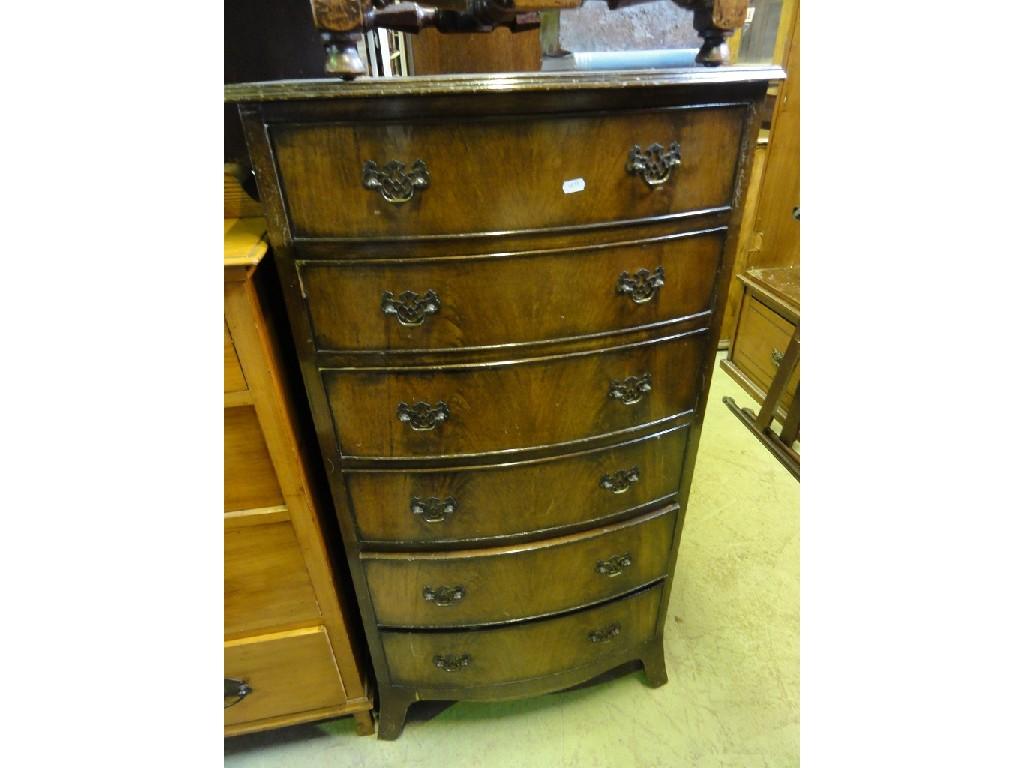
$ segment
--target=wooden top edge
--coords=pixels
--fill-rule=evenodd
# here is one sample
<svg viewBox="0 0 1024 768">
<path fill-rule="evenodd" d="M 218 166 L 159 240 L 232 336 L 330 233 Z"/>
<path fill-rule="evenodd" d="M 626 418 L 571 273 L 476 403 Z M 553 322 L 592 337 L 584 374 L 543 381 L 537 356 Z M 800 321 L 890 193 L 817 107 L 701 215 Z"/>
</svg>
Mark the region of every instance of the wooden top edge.
<svg viewBox="0 0 1024 768">
<path fill-rule="evenodd" d="M 712 68 L 700 67 L 673 69 L 549 72 L 497 74 L 469 74 L 392 78 L 359 78 L 348 82 L 339 78 L 285 80 L 225 85 L 225 101 L 231 103 L 369 97 L 474 93 L 663 87 L 708 84 L 737 84 L 785 80 L 786 74 L 780 66 L 761 66 L 729 66 Z"/>
<path fill-rule="evenodd" d="M 224 219 L 224 267 L 248 267 L 257 265 L 267 252 L 266 231 L 266 221 L 261 217 L 250 217 L 252 218 Z"/>
<path fill-rule="evenodd" d="M 755 268 L 738 275 L 739 280 L 756 291 L 770 298 L 789 309 L 795 316 L 799 318 L 800 304 L 800 266 L 789 267 Z"/>
</svg>

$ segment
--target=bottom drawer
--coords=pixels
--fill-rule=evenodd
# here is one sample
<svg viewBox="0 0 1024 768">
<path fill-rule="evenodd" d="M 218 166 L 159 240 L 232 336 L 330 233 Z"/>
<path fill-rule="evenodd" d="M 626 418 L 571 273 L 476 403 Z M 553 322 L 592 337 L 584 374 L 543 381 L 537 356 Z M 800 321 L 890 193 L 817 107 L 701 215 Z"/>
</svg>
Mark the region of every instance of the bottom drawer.
<svg viewBox="0 0 1024 768">
<path fill-rule="evenodd" d="M 507 683 L 561 672 L 595 661 L 608 652 L 639 646 L 654 638 L 662 589 L 660 584 L 636 594 L 570 615 L 502 628 L 459 632 L 382 632 L 381 636 L 392 680 L 395 684 L 440 688 L 463 688 Z"/>
<path fill-rule="evenodd" d="M 329 643 L 323 626 L 266 635 L 225 643 L 224 677 L 244 681 L 252 691 L 240 701 L 225 709 L 225 726 L 342 705 L 346 702 L 345 694 Z"/>
</svg>

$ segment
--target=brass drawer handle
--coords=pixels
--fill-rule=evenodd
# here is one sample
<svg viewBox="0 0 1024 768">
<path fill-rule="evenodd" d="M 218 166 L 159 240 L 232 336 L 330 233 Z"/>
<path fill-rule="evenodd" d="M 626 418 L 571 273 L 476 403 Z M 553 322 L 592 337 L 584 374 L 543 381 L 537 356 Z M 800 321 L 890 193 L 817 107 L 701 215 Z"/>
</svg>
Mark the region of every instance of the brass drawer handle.
<svg viewBox="0 0 1024 768">
<path fill-rule="evenodd" d="M 627 272 L 622 272 L 618 279 L 616 290 L 617 295 L 629 295 L 633 302 L 637 304 L 644 304 L 657 297 L 659 290 L 664 284 L 664 272 L 662 267 L 658 265 L 653 272 L 643 269 L 638 270 L 635 274 L 631 275 Z"/>
<path fill-rule="evenodd" d="M 386 315 L 395 315 L 400 325 L 405 326 L 418 326 L 423 324 L 427 316 L 435 314 L 441 309 L 440 299 L 433 289 L 427 291 L 422 295 L 412 291 L 404 291 L 396 297 L 391 291 L 385 291 L 382 296 L 381 306 L 382 312 Z"/>
<path fill-rule="evenodd" d="M 626 569 L 632 565 L 631 555 L 628 552 L 623 554 L 614 556 L 606 560 L 598 561 L 595 568 L 596 572 L 611 578 L 621 575 Z"/>
<path fill-rule="evenodd" d="M 462 600 L 465 595 L 465 589 L 461 586 L 455 586 L 451 587 L 445 586 L 434 588 L 425 586 L 422 593 L 425 600 L 431 602 L 440 607 L 448 607 Z"/>
<path fill-rule="evenodd" d="M 771 360 L 775 366 L 779 366 L 782 361 L 784 356 L 782 352 L 775 348 L 773 348 L 771 352 Z"/>
<path fill-rule="evenodd" d="M 224 678 L 224 697 L 226 702 L 229 699 L 236 699 L 229 703 L 225 703 L 225 709 L 240 703 L 243 699 L 253 692 L 253 690 L 246 681 L 230 678 Z"/>
<path fill-rule="evenodd" d="M 597 644 L 610 642 L 611 640 L 619 635 L 621 631 L 621 627 L 619 623 L 613 623 L 606 627 L 589 632 L 588 637 L 591 643 Z"/>
<path fill-rule="evenodd" d="M 426 498 L 412 497 L 410 507 L 412 514 L 420 517 L 424 522 L 431 524 L 443 522 L 453 515 L 457 506 L 456 500 L 452 497 L 448 497 L 443 500 L 433 497 Z"/>
<path fill-rule="evenodd" d="M 646 394 L 652 391 L 651 374 L 645 373 L 640 376 L 630 376 L 623 380 L 612 380 L 607 397 L 620 400 L 623 404 L 630 405 L 640 402 Z"/>
<path fill-rule="evenodd" d="M 640 481 L 639 467 L 635 466 L 627 470 L 620 470 L 612 474 L 603 475 L 600 481 L 600 486 L 605 489 L 615 494 L 620 494 L 626 492 L 634 484 Z"/>
<path fill-rule="evenodd" d="M 416 160 L 407 173 L 404 162 L 391 161 L 381 168 L 373 160 L 365 162 L 363 169 L 363 186 L 369 190 L 377 190 L 386 201 L 393 204 L 402 204 L 411 200 L 417 191 L 428 188 L 431 179 L 424 160 Z"/>
<path fill-rule="evenodd" d="M 433 430 L 447 419 L 451 413 L 445 401 L 439 401 L 436 406 L 432 406 L 425 402 L 418 402 L 411 406 L 404 402 L 400 403 L 397 410 L 397 417 L 400 422 L 407 423 L 415 431 L 426 431 Z"/>
<path fill-rule="evenodd" d="M 656 143 L 650 146 L 642 152 L 639 145 L 634 145 L 630 151 L 626 167 L 627 172 L 631 175 L 641 175 L 645 183 L 650 187 L 659 186 L 667 182 L 674 168 L 681 163 L 679 142 L 672 142 L 667 149 Z"/>
<path fill-rule="evenodd" d="M 437 655 L 433 657 L 433 662 L 435 667 L 449 673 L 458 671 L 470 666 L 472 660 L 470 654 L 455 655 L 447 654 L 445 655 Z"/>
</svg>

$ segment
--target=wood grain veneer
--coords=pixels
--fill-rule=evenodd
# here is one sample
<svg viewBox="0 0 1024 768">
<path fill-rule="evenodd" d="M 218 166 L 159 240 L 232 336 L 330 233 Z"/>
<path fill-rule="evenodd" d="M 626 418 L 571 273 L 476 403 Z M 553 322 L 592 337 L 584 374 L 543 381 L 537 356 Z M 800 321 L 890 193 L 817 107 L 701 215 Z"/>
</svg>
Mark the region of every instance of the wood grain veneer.
<svg viewBox="0 0 1024 768">
<path fill-rule="evenodd" d="M 503 699 L 558 690 L 639 658 L 651 686 L 666 683 L 662 635 L 740 219 L 766 87 L 782 71 L 772 67 L 660 72 L 617 72 L 229 85 L 225 95 L 238 103 L 268 219 L 271 244 L 381 695 L 380 738 L 397 738 L 409 704 L 422 699 Z M 648 302 L 635 303 L 617 291 L 619 277 L 662 266 L 665 282 Z"/>
</svg>

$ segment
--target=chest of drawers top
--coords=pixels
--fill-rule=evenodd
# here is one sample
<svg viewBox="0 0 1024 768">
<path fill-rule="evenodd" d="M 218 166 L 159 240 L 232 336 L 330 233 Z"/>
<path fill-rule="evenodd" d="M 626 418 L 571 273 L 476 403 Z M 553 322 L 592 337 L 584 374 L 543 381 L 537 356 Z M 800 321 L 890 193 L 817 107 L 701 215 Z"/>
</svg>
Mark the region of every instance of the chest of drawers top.
<svg viewBox="0 0 1024 768">
<path fill-rule="evenodd" d="M 312 80 L 226 86 L 226 96 L 260 121 L 275 173 L 270 191 L 283 202 L 279 229 L 294 243 L 455 239 L 472 242 L 514 233 L 580 232 L 626 223 L 677 219 L 727 210 L 732 204 L 745 109 L 782 70 L 773 67 L 615 73 L 553 73 L 500 76 L 456 76 L 355 81 Z M 685 178 L 685 183 L 664 185 L 671 175 Z"/>
</svg>

